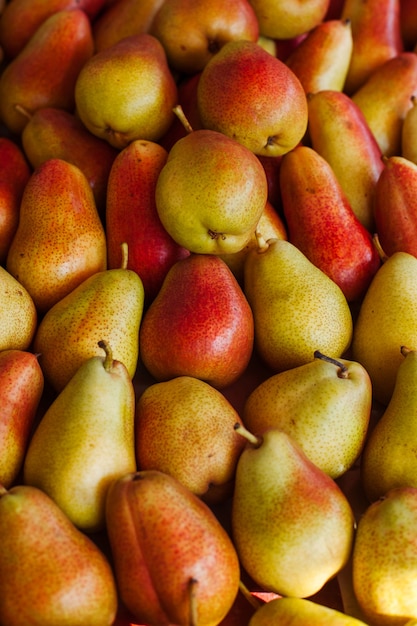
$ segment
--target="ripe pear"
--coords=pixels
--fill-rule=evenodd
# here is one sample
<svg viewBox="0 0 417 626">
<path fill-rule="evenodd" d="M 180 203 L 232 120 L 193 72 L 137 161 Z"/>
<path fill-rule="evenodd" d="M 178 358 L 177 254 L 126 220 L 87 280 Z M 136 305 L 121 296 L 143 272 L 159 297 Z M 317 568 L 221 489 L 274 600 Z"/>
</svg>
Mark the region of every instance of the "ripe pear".
<svg viewBox="0 0 417 626">
<path fill-rule="evenodd" d="M 111 46 L 97 53 L 83 65 L 76 82 L 74 91 L 77 114 L 90 132 L 105 140 L 118 149 L 122 149 L 135 139 L 145 139 L 157 142 L 168 129 L 174 118 L 173 108 L 177 103 L 177 88 L 174 78 L 169 69 L 163 45 L 154 37 L 147 33 L 140 33 L 124 38 Z M 116 83 L 119 89 L 113 89 Z"/>
<path fill-rule="evenodd" d="M 403 121 L 401 136 L 401 155 L 405 158 L 417 164 L 417 94 L 412 94 L 410 98 L 412 105 L 407 112 Z"/>
<path fill-rule="evenodd" d="M 16 350 L 1 350 L 0 355 L 0 395 L 1 399 L 0 414 L 0 484 L 7 488 L 11 487 L 14 482 L 18 477 L 35 422 L 37 411 L 44 390 L 44 377 L 36 355 L 28 351 Z"/>
<path fill-rule="evenodd" d="M 237 465 L 231 515 L 232 536 L 242 567 L 262 589 L 286 596 L 307 597 L 316 593 L 347 564 L 352 549 L 355 521 L 349 501 L 333 479 L 312 463 L 292 437 L 283 431 L 274 428 L 265 431 L 261 437 L 256 437 L 246 430 L 249 443 L 241 454 Z"/>
<path fill-rule="evenodd" d="M 369 376 L 364 367 L 359 363 L 344 359 L 330 359 L 316 351 L 313 361 L 271 376 L 259 384 L 247 398 L 242 416 L 245 426 L 256 435 L 260 435 L 270 428 L 279 428 L 294 438 L 312 462 L 333 478 L 337 478 L 346 472 L 358 458 L 363 448 L 368 430 L 372 405 L 372 388 Z"/>
<path fill-rule="evenodd" d="M 417 489 L 410 487 L 400 487 L 388 491 L 384 496 L 369 506 L 358 521 L 357 531 L 352 556 L 352 576 L 354 592 L 367 622 L 376 626 L 391 626 L 404 625 L 412 618 L 417 618 L 417 551 L 415 539 L 415 529 L 417 521 Z"/>
<path fill-rule="evenodd" d="M 23 476 L 25 483 L 42 489 L 58 504 L 75 526 L 87 532 L 101 530 L 105 525 L 105 501 L 109 485 L 120 476 L 136 470 L 134 435 L 135 398 L 133 383 L 123 363 L 114 359 L 109 345 L 103 341 L 98 344 L 105 352 L 105 356 L 94 356 L 84 362 L 46 411 L 31 438 L 24 461 Z"/>
<path fill-rule="evenodd" d="M 118 600 L 115 580 L 108 560 L 94 542 L 74 526 L 62 510 L 43 491 L 31 486 L 18 485 L 8 490 L 0 486 L 0 533 L 2 537 L 2 547 L 0 555 L 0 623 L 10 626 L 58 626 L 112 626 L 116 613 Z"/>
<path fill-rule="evenodd" d="M 304 254 L 293 244 L 286 240 L 272 239 L 265 241 L 260 235 L 258 247 L 250 251 L 245 261 L 244 272 L 244 291 L 252 309 L 255 327 L 255 346 L 258 353 L 268 366 L 275 372 L 281 371 L 312 361 L 315 349 L 334 358 L 342 356 L 350 345 L 353 331 L 352 315 L 347 301 L 340 287 L 322 271 L 310 262 Z"/>
<path fill-rule="evenodd" d="M 49 382 L 56 391 L 61 391 L 85 360 L 103 354 L 97 343 L 105 336 L 111 344 L 113 357 L 124 363 L 132 379 L 136 371 L 139 352 L 139 329 L 142 318 L 144 303 L 144 291 L 142 282 L 137 273 L 126 268 L 127 259 L 125 255 L 121 267 L 98 272 L 88 278 L 55 305 L 44 315 L 37 328 L 34 340 L 34 349 L 40 356 L 40 364 Z"/>
<path fill-rule="evenodd" d="M 157 11 L 149 31 L 161 42 L 166 52 L 169 65 L 175 72 L 193 74 L 202 70 L 210 59 L 229 41 L 242 40 L 257 42 L 259 34 L 259 27 L 257 17 L 249 0 L 231 0 L 226 4 L 221 0 L 166 0 Z"/>
<path fill-rule="evenodd" d="M 33 299 L 23 285 L 12 276 L 4 267 L 0 266 L 0 350 L 17 349 L 25 350 L 29 348 L 37 328 L 38 316 L 36 308 Z"/>
<path fill-rule="evenodd" d="M 20 135 L 28 120 L 27 115 L 20 113 L 19 106 L 31 113 L 46 106 L 50 106 L 72 111 L 75 104 L 74 93 L 75 84 L 80 70 L 93 54 L 93 41 L 90 21 L 83 9 L 73 9 L 56 12 L 42 22 L 20 53 L 5 66 L 0 78 L 0 117 L 10 132 Z"/>
<path fill-rule="evenodd" d="M 306 97 L 302 84 L 294 73 L 280 60 L 272 55 L 256 42 L 240 40 L 227 42 L 205 66 L 199 79 L 197 95 L 198 109 L 203 127 L 220 132 L 236 140 L 258 155 L 275 156 L 288 152 L 301 141 L 306 131 L 308 118 Z"/>
<path fill-rule="evenodd" d="M 158 294 L 144 314 L 140 329 L 139 344 L 142 363 L 155 380 L 164 381 L 179 376 L 186 375 L 201 379 L 219 389 L 232 384 L 245 370 L 251 357 L 253 348 L 254 327 L 252 311 L 242 289 L 226 263 L 216 255 L 191 254 L 188 258 L 177 261 L 168 272 Z"/>
<path fill-rule="evenodd" d="M 192 623 L 201 626 L 217 626 L 230 610 L 238 593 L 240 573 L 238 558 L 231 539 L 210 508 L 176 479 L 162 472 L 147 470 L 131 474 L 114 481 L 108 491 L 106 513 L 106 524 L 121 601 L 129 609 L 137 623 L 148 624 L 187 626 Z"/>
<path fill-rule="evenodd" d="M 62 159 L 48 159 L 34 171 L 25 187 L 20 207 L 19 224 L 8 251 L 6 268 L 30 293 L 39 312 L 44 313 L 87 278 L 97 272 L 105 270 L 107 263 L 106 238 L 104 228 L 99 216 L 91 188 L 84 173 L 76 166 Z"/>
<path fill-rule="evenodd" d="M 258 19 L 260 28 L 260 33 L 265 36 L 275 39 L 292 39 L 309 31 L 322 22 L 326 15 L 331 0 L 308 0 L 301 3 L 297 0 L 250 0 Z"/>
<path fill-rule="evenodd" d="M 411 349 L 417 346 L 417 258 L 407 252 L 397 252 L 385 260 L 374 277 L 361 304 L 354 328 L 352 342 L 352 358 L 362 364 L 369 373 L 372 383 L 374 399 L 383 405 L 387 405 L 391 398 L 394 389 L 398 368 L 403 360 L 400 348 L 404 345 Z"/>
<path fill-rule="evenodd" d="M 168 158 L 158 177 L 155 192 L 155 198 L 158 215 L 165 229 L 177 243 L 192 252 L 207 254 L 220 254 L 237 252 L 244 248 L 253 235 L 266 203 L 268 190 L 265 171 L 259 160 L 251 151 L 234 139 L 216 131 L 202 129 L 191 131 L 184 137 L 177 141 L 168 154 Z"/>
<path fill-rule="evenodd" d="M 136 456 L 138 465 L 142 470 L 155 469 L 172 475 L 194 493 L 210 503 L 224 501 L 232 492 L 236 463 L 245 443 L 243 438 L 234 431 L 233 425 L 241 420 L 236 410 L 221 392 L 205 382 L 193 377 L 181 376 L 165 382 L 150 384 L 138 398 L 136 406 L 135 429 Z"/>
<path fill-rule="evenodd" d="M 344 613 L 341 611 L 305 598 L 287 597 L 272 600 L 262 605 L 255 613 L 249 622 L 249 626 L 361 626 L 367 626 L 364 622 Z"/>
</svg>

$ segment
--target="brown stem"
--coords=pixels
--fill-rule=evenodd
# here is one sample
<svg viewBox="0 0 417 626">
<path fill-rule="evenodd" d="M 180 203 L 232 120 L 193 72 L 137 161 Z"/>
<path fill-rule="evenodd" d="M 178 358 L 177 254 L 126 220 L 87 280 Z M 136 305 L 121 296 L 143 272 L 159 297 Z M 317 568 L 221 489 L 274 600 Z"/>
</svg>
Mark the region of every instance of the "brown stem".
<svg viewBox="0 0 417 626">
<path fill-rule="evenodd" d="M 316 350 L 314 353 L 314 357 L 325 361 L 333 364 L 339 368 L 338 372 L 338 376 L 341 378 L 348 378 L 348 367 L 337 359 L 330 357 L 321 353 L 320 351 Z"/>
</svg>

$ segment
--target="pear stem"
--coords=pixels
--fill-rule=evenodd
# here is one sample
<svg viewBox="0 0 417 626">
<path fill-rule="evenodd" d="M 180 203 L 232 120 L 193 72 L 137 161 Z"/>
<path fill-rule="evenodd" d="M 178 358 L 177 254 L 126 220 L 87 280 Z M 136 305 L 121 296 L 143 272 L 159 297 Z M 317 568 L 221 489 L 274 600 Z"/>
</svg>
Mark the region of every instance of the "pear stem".
<svg viewBox="0 0 417 626">
<path fill-rule="evenodd" d="M 122 260 L 121 263 L 121 269 L 127 269 L 128 261 L 128 246 L 127 242 L 123 242 L 121 245 Z"/>
<path fill-rule="evenodd" d="M 389 258 L 388 256 L 384 251 L 380 242 L 379 237 L 377 233 L 374 233 L 373 237 L 372 235 L 372 240 L 374 244 L 382 263 L 384 263 Z"/>
<path fill-rule="evenodd" d="M 109 345 L 106 341 L 102 340 L 100 340 L 97 345 L 105 351 L 105 357 L 103 365 L 104 369 L 108 372 L 111 370 L 113 363 L 113 356 L 112 351 Z"/>
<path fill-rule="evenodd" d="M 260 231 L 256 230 L 255 233 L 256 240 L 257 244 L 257 250 L 260 254 L 264 252 L 269 248 L 269 244 L 267 240 L 265 239 Z"/>
<path fill-rule="evenodd" d="M 7 494 L 8 492 L 8 491 L 1 483 L 0 485 L 0 497 Z"/>
<path fill-rule="evenodd" d="M 239 434 L 247 439 L 253 446 L 258 447 L 261 445 L 262 441 L 261 437 L 257 437 L 247 429 L 246 429 L 244 425 L 237 421 L 234 425 L 234 430 Z"/>
<path fill-rule="evenodd" d="M 245 584 L 240 579 L 239 584 L 239 589 L 242 594 L 252 607 L 256 610 L 260 607 L 262 603 L 261 603 L 259 599 L 252 595 L 252 594 Z"/>
<path fill-rule="evenodd" d="M 411 352 L 412 352 L 412 349 L 408 348 L 408 347 L 403 345 L 400 349 L 402 355 L 405 357 Z"/>
<path fill-rule="evenodd" d="M 32 118 L 32 114 L 25 108 L 21 105 L 19 104 L 15 104 L 14 106 L 15 110 L 29 120 Z"/>
<path fill-rule="evenodd" d="M 190 626 L 198 626 L 197 611 L 197 600 L 196 589 L 198 584 L 198 580 L 192 577 L 189 581 L 189 588 L 190 610 Z"/>
<path fill-rule="evenodd" d="M 194 129 L 192 127 L 183 110 L 182 106 L 179 104 L 172 109 L 174 113 L 182 124 L 187 133 L 192 133 Z"/>
<path fill-rule="evenodd" d="M 338 360 L 323 354 L 319 351 L 317 349 L 314 353 L 314 357 L 325 361 L 333 364 L 339 368 L 338 375 L 340 378 L 344 378 L 344 379 L 348 378 L 348 367 L 344 364 Z"/>
</svg>

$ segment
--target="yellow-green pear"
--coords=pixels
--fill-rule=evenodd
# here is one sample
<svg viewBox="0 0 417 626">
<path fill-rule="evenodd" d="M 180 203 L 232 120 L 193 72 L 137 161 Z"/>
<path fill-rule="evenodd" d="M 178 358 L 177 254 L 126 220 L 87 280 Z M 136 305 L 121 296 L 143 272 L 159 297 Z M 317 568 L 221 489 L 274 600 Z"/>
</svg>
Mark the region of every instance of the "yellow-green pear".
<svg viewBox="0 0 417 626">
<path fill-rule="evenodd" d="M 135 139 L 158 141 L 166 132 L 175 118 L 173 108 L 177 103 L 177 86 L 168 66 L 165 52 L 161 43 L 147 32 L 129 36 L 98 52 L 85 63 L 78 76 L 74 91 L 77 113 L 88 130 L 117 148 L 122 149 Z"/>
<path fill-rule="evenodd" d="M 417 413 L 417 395 L 415 391 L 417 384 L 417 351 L 402 347 L 401 351 L 404 357 L 398 368 L 393 394 L 389 403 L 373 428 L 368 438 L 363 452 L 361 464 L 361 479 L 366 495 L 370 501 L 377 500 L 394 487 L 409 486 L 417 488 L 417 457 L 415 451 L 417 444 L 417 432 L 415 426 L 415 417 Z"/>
<path fill-rule="evenodd" d="M 316 352 L 313 361 L 271 376 L 257 386 L 247 398 L 242 417 L 245 426 L 255 434 L 260 435 L 270 428 L 278 428 L 286 432 L 296 440 L 310 460 L 333 478 L 337 478 L 346 472 L 358 458 L 364 445 L 370 419 L 372 403 L 372 388 L 369 376 L 362 364 L 349 360 L 328 358 L 320 353 Z"/>
<path fill-rule="evenodd" d="M 353 588 L 360 607 L 367 622 L 373 626 L 403 626 L 412 618 L 417 618 L 417 548 L 416 535 L 417 513 L 417 489 L 412 487 L 399 487 L 390 490 L 381 498 L 369 506 L 358 521 L 356 536 L 352 556 L 352 576 Z"/>
<path fill-rule="evenodd" d="M 295 245 L 284 239 L 270 239 L 265 241 L 261 235 L 258 238 L 258 247 L 250 250 L 246 258 L 244 268 L 244 291 L 253 311 L 255 327 L 255 346 L 260 356 L 273 371 L 278 372 L 312 361 L 315 349 L 333 358 L 341 357 L 350 345 L 353 327 L 352 315 L 346 299 L 339 286 L 311 262 L 307 258 Z"/>
<path fill-rule="evenodd" d="M 0 266 L 0 350 L 17 349 L 25 350 L 29 348 L 37 327 L 37 311 L 35 305 L 31 296 L 24 286 L 8 272 L 4 267 Z"/>
<path fill-rule="evenodd" d="M 102 350 L 98 347 L 98 342 L 105 336 L 111 344 L 114 358 L 124 363 L 132 379 L 136 370 L 139 353 L 139 331 L 144 305 L 144 290 L 142 281 L 135 271 L 127 269 L 127 255 L 124 254 L 121 268 L 108 269 L 98 272 L 88 278 L 66 296 L 49 309 L 40 322 L 34 336 L 34 349 L 39 355 L 40 363 L 46 377 L 55 390 L 59 392 L 69 381 L 83 362 L 92 356 L 102 354 Z"/>
<path fill-rule="evenodd" d="M 248 626 L 367 626 L 364 622 L 333 608 L 305 598 L 287 597 L 283 597 L 270 600 L 264 604 L 257 610 L 250 620 Z"/>
<path fill-rule="evenodd" d="M 243 568 L 262 589 L 286 596 L 308 597 L 316 593 L 347 564 L 352 550 L 355 523 L 353 511 L 347 498 L 335 481 L 310 461 L 292 437 L 279 429 L 269 429 L 259 438 L 243 428 L 243 433 L 249 440 L 247 447 L 242 451 L 237 464 L 231 516 L 232 536 Z M 242 427 L 238 427 L 238 432 L 242 432 Z"/>
<path fill-rule="evenodd" d="M 102 340 L 99 345 L 106 355 L 92 357 L 83 363 L 69 382 L 48 408 L 39 423 L 28 446 L 23 468 L 24 483 L 41 489 L 51 497 L 66 514 L 76 527 L 88 532 L 99 530 L 105 526 L 105 502 L 109 485 L 117 478 L 136 470 L 134 435 L 135 396 L 133 384 L 124 364 L 112 358 L 111 346 Z"/>
<path fill-rule="evenodd" d="M 409 253 L 396 252 L 385 260 L 375 275 L 363 299 L 354 327 L 352 343 L 352 358 L 362 364 L 368 372 L 372 382 L 374 399 L 384 405 L 388 404 L 393 392 L 398 368 L 402 361 L 401 346 L 405 345 L 410 349 L 417 348 L 417 258 Z"/>
</svg>

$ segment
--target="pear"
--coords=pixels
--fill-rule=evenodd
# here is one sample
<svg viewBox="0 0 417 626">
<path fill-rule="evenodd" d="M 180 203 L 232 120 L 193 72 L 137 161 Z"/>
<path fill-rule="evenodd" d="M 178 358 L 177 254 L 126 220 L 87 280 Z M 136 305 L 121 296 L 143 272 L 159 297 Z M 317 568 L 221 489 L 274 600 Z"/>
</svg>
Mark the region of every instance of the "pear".
<svg viewBox="0 0 417 626">
<path fill-rule="evenodd" d="M 19 224 L 8 251 L 6 268 L 29 292 L 39 312 L 44 313 L 87 278 L 97 272 L 105 270 L 107 263 L 106 239 L 104 228 L 99 216 L 91 188 L 84 173 L 76 166 L 62 159 L 56 158 L 47 160 L 34 171 L 25 187 L 20 207 Z"/>
<path fill-rule="evenodd" d="M 417 519 L 417 489 L 412 487 L 398 487 L 390 490 L 380 499 L 369 506 L 358 521 L 356 537 L 352 557 L 352 577 L 354 591 L 367 623 L 377 626 L 393 626 L 404 625 L 412 618 L 417 619 L 417 552 L 415 538 L 415 530 Z"/>
<path fill-rule="evenodd" d="M 244 248 L 253 235 L 266 203 L 268 190 L 265 171 L 257 157 L 247 148 L 234 139 L 216 131 L 201 129 L 191 131 L 184 137 L 178 140 L 169 152 L 167 161 L 159 174 L 155 191 L 156 208 L 163 227 L 178 244 L 194 253 L 211 254 L 220 254 L 237 252 Z"/>
<path fill-rule="evenodd" d="M 372 404 L 372 388 L 369 376 L 364 367 L 356 362 L 344 359 L 331 359 L 316 351 L 313 361 L 271 376 L 257 386 L 247 398 L 242 415 L 245 426 L 255 434 L 260 435 L 270 428 L 279 428 L 294 438 L 312 462 L 333 478 L 337 478 L 346 472 L 358 458 L 364 446 L 370 420 Z"/>
<path fill-rule="evenodd" d="M 176 262 L 168 272 L 158 294 L 144 314 L 140 329 L 139 342 L 141 361 L 150 374 L 159 382 L 185 375 L 201 379 L 220 390 L 236 381 L 245 370 L 252 355 L 254 332 L 253 315 L 247 299 L 233 274 L 225 262 L 216 255 L 193 254 Z"/>
<path fill-rule="evenodd" d="M 217 626 L 230 610 L 238 593 L 240 573 L 238 557 L 230 537 L 210 508 L 200 499 L 173 477 L 155 470 L 147 470 L 128 475 L 113 482 L 107 495 L 106 524 L 121 601 L 129 610 L 137 623 L 148 624 L 187 626 L 194 623 L 200 626 Z"/>
<path fill-rule="evenodd" d="M 71 111 L 75 105 L 74 92 L 76 80 L 81 69 L 93 54 L 94 49 L 90 21 L 85 12 L 79 9 L 57 11 L 42 22 L 20 53 L 5 66 L 0 78 L 0 117 L 10 132 L 20 135 L 28 120 L 27 115 L 20 113 L 19 106 L 32 113 L 41 107 L 50 106 Z"/>
<path fill-rule="evenodd" d="M 37 328 L 38 317 L 37 311 L 33 299 L 23 285 L 12 276 L 4 267 L 0 266 L 0 351 L 10 349 L 16 349 L 27 350 L 30 346 Z"/>
<path fill-rule="evenodd" d="M 412 94 L 410 98 L 411 100 L 411 106 L 407 112 L 404 119 L 401 132 L 401 155 L 405 158 L 417 164 L 417 95 Z"/>
<path fill-rule="evenodd" d="M 37 356 L 30 352 L 21 350 L 2 350 L 0 354 L 0 395 L 1 399 L 0 418 L 0 484 L 7 488 L 11 487 L 19 475 L 35 422 L 38 407 L 42 397 L 44 386 L 44 376 L 39 364 Z"/>
<path fill-rule="evenodd" d="M 154 37 L 147 33 L 140 33 L 124 38 L 113 45 L 97 53 L 83 65 L 75 84 L 74 93 L 77 114 L 90 132 L 105 140 L 118 149 L 122 149 L 135 139 L 145 139 L 157 142 L 168 129 L 174 118 L 173 108 L 177 103 L 177 88 L 174 78 L 169 69 L 163 45 Z M 115 84 L 119 85 L 118 90 L 114 89 Z"/>
<path fill-rule="evenodd" d="M 361 626 L 367 626 L 364 622 L 344 613 L 341 611 L 305 598 L 285 597 L 271 600 L 260 607 L 252 617 L 248 626 Z"/>
<path fill-rule="evenodd" d="M 126 268 L 128 255 L 124 254 L 120 268 L 104 270 L 89 277 L 70 293 L 48 310 L 38 325 L 34 339 L 34 350 L 40 354 L 40 363 L 48 381 L 57 392 L 61 391 L 85 360 L 103 354 L 97 343 L 103 337 L 108 337 L 111 344 L 114 358 L 124 363 L 132 379 L 135 374 L 139 355 L 139 328 L 141 323 L 144 305 L 144 291 L 142 282 L 137 273 Z"/>
<path fill-rule="evenodd" d="M 25 483 L 42 489 L 58 504 L 75 526 L 87 532 L 97 531 L 105 527 L 105 503 L 107 491 L 113 480 L 125 474 L 136 470 L 134 443 L 134 427 L 135 399 L 133 383 L 123 363 L 113 359 L 111 347 L 102 340 L 99 345 L 105 351 L 105 356 L 94 356 L 84 362 L 46 411 L 31 438 L 24 461 L 23 476 Z"/>
<path fill-rule="evenodd" d="M 286 596 L 307 597 L 316 593 L 347 564 L 352 550 L 355 524 L 353 512 L 348 500 L 334 480 L 312 463 L 292 437 L 283 431 L 274 428 L 265 431 L 260 438 L 243 429 L 243 433 L 249 440 L 248 445 L 241 454 L 237 465 L 231 515 L 232 536 L 242 567 L 262 589 Z"/>
<path fill-rule="evenodd" d="M 302 84 L 294 73 L 280 60 L 269 53 L 256 42 L 242 40 L 227 42 L 207 63 L 201 73 L 197 90 L 198 107 L 203 127 L 220 132 L 235 139 L 257 155 L 276 156 L 288 152 L 301 141 L 305 133 L 308 121 L 306 96 Z"/>
<path fill-rule="evenodd" d="M 362 364 L 369 373 L 372 383 L 374 400 L 386 406 L 391 398 L 394 389 L 398 368 L 403 359 L 400 349 L 404 345 L 411 349 L 417 346 L 417 258 L 407 252 L 397 252 L 385 260 L 374 277 L 361 304 L 354 328 L 352 342 L 352 358 Z"/>
<path fill-rule="evenodd" d="M 32 486 L 18 485 L 8 490 L 0 486 L 0 533 L 2 537 L 2 547 L 0 555 L 0 623 L 10 626 L 23 626 L 29 624 L 37 626 L 112 626 L 116 613 L 118 600 L 115 580 L 108 560 L 94 542 L 75 527 L 64 513 L 46 493 Z"/>
<path fill-rule="evenodd" d="M 155 469 L 172 475 L 194 493 L 210 503 L 223 501 L 231 494 L 236 464 L 245 442 L 233 429 L 233 425 L 241 420 L 236 410 L 221 392 L 205 382 L 189 376 L 180 376 L 165 382 L 150 384 L 138 398 L 136 406 L 135 429 L 136 455 L 138 465 L 142 470 Z"/>
<path fill-rule="evenodd" d="M 284 239 L 270 239 L 266 241 L 259 235 L 258 246 L 249 252 L 245 261 L 244 272 L 244 291 L 252 309 L 255 327 L 255 349 L 268 366 L 275 372 L 291 368 L 312 361 L 315 349 L 334 358 L 342 356 L 350 345 L 353 331 L 352 315 L 347 300 L 339 286 L 321 270 L 314 265 L 295 245 Z"/>
<path fill-rule="evenodd" d="M 294 38 L 309 31 L 322 22 L 325 17 L 330 1 L 328 0 L 309 0 L 300 4 L 299 0 L 250 0 L 258 19 L 260 28 L 260 33 L 265 36 L 275 39 L 281 39 L 285 40 Z"/>
</svg>

